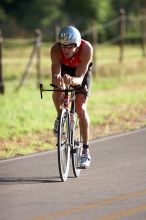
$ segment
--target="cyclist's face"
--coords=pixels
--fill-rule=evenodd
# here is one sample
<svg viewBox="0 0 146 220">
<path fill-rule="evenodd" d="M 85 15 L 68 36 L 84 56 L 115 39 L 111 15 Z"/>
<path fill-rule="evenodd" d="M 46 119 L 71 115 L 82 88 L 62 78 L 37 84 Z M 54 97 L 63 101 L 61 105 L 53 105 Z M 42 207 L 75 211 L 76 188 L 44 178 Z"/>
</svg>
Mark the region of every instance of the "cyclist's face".
<svg viewBox="0 0 146 220">
<path fill-rule="evenodd" d="M 76 47 L 77 48 L 75 44 L 63 45 L 65 44 L 60 44 L 62 51 L 65 57 L 68 58 L 72 57 L 76 51 Z"/>
</svg>

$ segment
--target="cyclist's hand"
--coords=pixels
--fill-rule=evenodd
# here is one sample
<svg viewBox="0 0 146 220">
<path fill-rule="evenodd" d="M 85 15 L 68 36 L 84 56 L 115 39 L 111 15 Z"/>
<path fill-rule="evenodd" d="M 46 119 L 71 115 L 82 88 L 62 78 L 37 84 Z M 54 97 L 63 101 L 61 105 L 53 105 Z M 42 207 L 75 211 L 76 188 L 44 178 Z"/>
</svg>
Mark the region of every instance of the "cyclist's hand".
<svg viewBox="0 0 146 220">
<path fill-rule="evenodd" d="M 71 75 L 66 74 L 63 76 L 64 84 L 67 86 L 65 87 L 70 87 L 72 85 L 73 77 L 69 76 Z"/>
<path fill-rule="evenodd" d="M 60 74 L 54 76 L 53 85 L 54 83 L 57 87 L 61 87 L 63 84 L 63 79 Z"/>
</svg>

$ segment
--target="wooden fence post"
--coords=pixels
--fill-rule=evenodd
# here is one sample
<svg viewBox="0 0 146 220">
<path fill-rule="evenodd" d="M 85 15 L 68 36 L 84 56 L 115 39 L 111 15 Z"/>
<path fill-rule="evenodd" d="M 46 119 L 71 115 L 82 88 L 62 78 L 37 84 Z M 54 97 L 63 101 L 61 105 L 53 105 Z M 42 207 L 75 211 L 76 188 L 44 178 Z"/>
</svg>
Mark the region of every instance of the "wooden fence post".
<svg viewBox="0 0 146 220">
<path fill-rule="evenodd" d="M 120 10 L 120 48 L 119 61 L 122 62 L 123 62 L 124 56 L 124 52 L 125 38 L 126 21 L 125 11 L 122 7 Z"/>
<path fill-rule="evenodd" d="M 58 36 L 60 31 L 60 27 L 57 23 L 54 27 L 54 42 L 57 42 L 58 40 Z"/>
<path fill-rule="evenodd" d="M 36 36 L 36 66 L 37 80 L 37 85 L 39 89 L 41 77 L 41 48 L 42 38 L 42 34 L 41 30 L 37 29 L 35 30 Z"/>
<path fill-rule="evenodd" d="M 42 35 L 40 30 L 38 29 L 35 30 L 36 38 L 34 44 L 34 45 L 31 55 L 30 53 L 30 57 L 25 69 L 19 84 L 17 88 L 16 89 L 17 92 L 22 86 L 23 85 L 26 78 L 30 70 L 30 68 L 32 64 L 33 59 L 35 56 L 36 54 L 37 60 L 36 66 L 37 72 L 37 84 L 39 87 L 41 74 L 40 61 L 40 48 L 42 39 Z"/>
<path fill-rule="evenodd" d="M 2 51 L 3 41 L 2 32 L 0 29 L 0 93 L 3 94 L 4 94 L 4 84 L 3 75 L 2 60 Z"/>
<path fill-rule="evenodd" d="M 143 57 L 146 57 L 146 51 L 145 47 L 146 41 L 146 9 L 144 9 L 143 11 L 142 22 L 141 20 L 142 24 L 142 51 Z"/>
</svg>

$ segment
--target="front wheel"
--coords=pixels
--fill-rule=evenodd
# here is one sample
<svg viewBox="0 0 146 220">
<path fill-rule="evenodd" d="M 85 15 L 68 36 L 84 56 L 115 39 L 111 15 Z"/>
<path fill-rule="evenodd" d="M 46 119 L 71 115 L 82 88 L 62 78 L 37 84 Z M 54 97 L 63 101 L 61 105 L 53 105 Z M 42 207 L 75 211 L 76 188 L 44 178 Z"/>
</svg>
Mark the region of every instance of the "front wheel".
<svg viewBox="0 0 146 220">
<path fill-rule="evenodd" d="M 79 120 L 77 116 L 77 114 L 75 120 L 74 128 L 71 129 L 71 137 L 72 149 L 71 153 L 72 151 L 72 165 L 74 176 L 77 177 L 79 176 L 81 171 L 80 166 L 80 157 L 82 149 L 82 145 L 81 136 L 80 129 Z"/>
<path fill-rule="evenodd" d="M 62 109 L 61 115 L 59 123 L 58 138 L 58 164 L 60 176 L 62 181 L 66 181 L 68 177 L 69 170 L 70 158 L 70 150 L 69 135 L 69 115 L 67 110 L 66 109 Z"/>
</svg>

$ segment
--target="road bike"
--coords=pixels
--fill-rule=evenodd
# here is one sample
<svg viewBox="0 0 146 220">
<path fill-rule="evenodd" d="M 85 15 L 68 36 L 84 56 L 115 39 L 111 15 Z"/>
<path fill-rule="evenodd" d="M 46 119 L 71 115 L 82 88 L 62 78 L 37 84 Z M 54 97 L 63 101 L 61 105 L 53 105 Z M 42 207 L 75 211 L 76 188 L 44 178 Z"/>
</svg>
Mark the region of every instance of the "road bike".
<svg viewBox="0 0 146 220">
<path fill-rule="evenodd" d="M 60 177 L 62 181 L 66 181 L 68 177 L 69 173 L 70 161 L 70 157 L 72 160 L 72 165 L 74 176 L 77 177 L 79 176 L 81 171 L 80 162 L 80 156 L 82 152 L 82 140 L 79 119 L 76 113 L 75 103 L 76 93 L 83 93 L 85 92 L 81 90 L 81 87 L 77 87 L 65 88 L 66 89 L 59 88 L 52 84 L 49 85 L 56 88 L 52 89 L 45 89 L 41 83 L 40 85 L 40 90 L 41 98 L 44 98 L 43 97 L 42 93 L 46 91 L 57 91 L 62 93 L 62 100 L 61 111 L 57 135 L 57 142 L 56 146 L 57 146 L 58 161 L 58 165 Z"/>
</svg>

